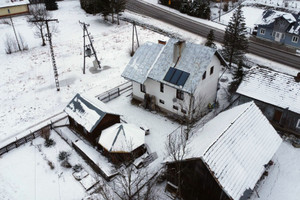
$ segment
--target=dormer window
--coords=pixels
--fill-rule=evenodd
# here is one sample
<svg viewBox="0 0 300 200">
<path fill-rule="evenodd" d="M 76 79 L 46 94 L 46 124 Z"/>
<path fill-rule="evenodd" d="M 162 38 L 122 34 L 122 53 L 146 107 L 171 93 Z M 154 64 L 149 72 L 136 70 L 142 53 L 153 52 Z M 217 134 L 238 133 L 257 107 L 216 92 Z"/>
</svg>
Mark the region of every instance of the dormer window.
<svg viewBox="0 0 300 200">
<path fill-rule="evenodd" d="M 205 71 L 202 76 L 202 80 L 204 80 L 206 77 L 206 71 Z"/>
</svg>

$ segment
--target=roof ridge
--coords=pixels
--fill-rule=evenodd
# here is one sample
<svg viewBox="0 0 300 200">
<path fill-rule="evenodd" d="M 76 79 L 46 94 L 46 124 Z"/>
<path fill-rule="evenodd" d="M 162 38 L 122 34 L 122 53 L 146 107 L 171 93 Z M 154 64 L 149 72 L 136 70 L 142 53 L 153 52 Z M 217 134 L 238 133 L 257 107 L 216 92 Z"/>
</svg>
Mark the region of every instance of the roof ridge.
<svg viewBox="0 0 300 200">
<path fill-rule="evenodd" d="M 241 116 L 253 106 L 254 103 L 255 105 L 254 101 L 252 101 L 248 104 L 250 105 L 234 119 L 231 123 L 219 136 L 214 142 L 210 145 L 209 146 L 205 151 L 200 157 L 204 157 L 206 154 L 214 144 L 218 142 L 218 141 L 231 127 Z"/>
</svg>

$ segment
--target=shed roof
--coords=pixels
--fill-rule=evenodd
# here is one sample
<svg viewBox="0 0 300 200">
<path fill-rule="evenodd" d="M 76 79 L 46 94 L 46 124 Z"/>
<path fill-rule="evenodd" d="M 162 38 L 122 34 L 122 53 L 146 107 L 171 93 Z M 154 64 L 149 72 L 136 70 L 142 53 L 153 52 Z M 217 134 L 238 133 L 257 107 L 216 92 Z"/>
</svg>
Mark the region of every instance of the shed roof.
<svg viewBox="0 0 300 200">
<path fill-rule="evenodd" d="M 133 124 L 130 124 L 118 123 L 102 131 L 101 135 L 99 139 L 99 144 L 104 147 L 107 151 L 112 152 L 118 153 L 122 152 L 125 153 L 129 153 L 133 151 L 145 143 L 145 131 Z"/>
<path fill-rule="evenodd" d="M 119 115 L 113 111 L 105 104 L 99 100 L 94 97 L 92 97 L 85 95 L 80 94 L 76 94 L 74 98 L 71 101 L 66 107 L 64 111 L 71 117 L 79 124 L 83 126 L 88 132 L 92 132 L 105 116 L 107 114 Z"/>
<path fill-rule="evenodd" d="M 177 62 L 173 60 L 174 50 L 174 45 L 179 41 L 176 39 L 169 39 L 166 45 L 157 44 L 151 43 L 147 43 L 140 47 L 131 60 L 127 66 L 122 74 L 124 78 L 135 81 L 141 84 L 143 84 L 148 77 L 155 80 L 190 93 L 194 92 L 198 84 L 202 79 L 202 75 L 211 61 L 214 55 L 217 54 L 217 58 L 223 63 L 224 60 L 220 58 L 220 56 L 215 49 L 201 45 L 188 42 L 185 42 L 185 46 L 182 51 L 180 58 Z M 171 67 L 176 67 L 176 69 L 186 72 L 190 74 L 188 78 L 183 86 L 174 84 L 164 80 L 164 78 Z"/>
<path fill-rule="evenodd" d="M 220 114 L 209 122 L 192 137 L 190 139 L 191 142 L 188 144 L 189 152 L 185 159 L 190 159 L 199 158 L 203 161 L 226 194 L 233 199 L 240 199 L 246 191 L 253 190 L 257 182 L 265 170 L 264 165 L 268 163 L 280 145 L 282 141 L 280 137 L 253 101 L 233 108 Z"/>
<path fill-rule="evenodd" d="M 7 7 L 18 6 L 23 5 L 30 4 L 29 0 L 12 0 L 14 1 L 10 0 L 1 0 L 0 3 L 0 8 Z"/>
<path fill-rule="evenodd" d="M 237 88 L 237 93 L 275 106 L 295 112 L 300 114 L 300 83 L 295 81 L 294 76 L 271 70 L 271 69 L 260 67 L 252 67 L 248 72 L 243 79 L 238 89 Z"/>
</svg>

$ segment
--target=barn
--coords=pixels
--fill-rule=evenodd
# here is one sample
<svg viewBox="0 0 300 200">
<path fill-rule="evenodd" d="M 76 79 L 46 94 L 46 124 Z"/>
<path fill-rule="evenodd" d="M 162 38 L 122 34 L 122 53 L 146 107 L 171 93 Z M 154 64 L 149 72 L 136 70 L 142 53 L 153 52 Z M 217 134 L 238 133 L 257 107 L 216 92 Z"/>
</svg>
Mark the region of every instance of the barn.
<svg viewBox="0 0 300 200">
<path fill-rule="evenodd" d="M 69 104 L 68 104 L 64 110 L 68 115 L 69 120 L 70 124 L 70 128 L 71 128 L 83 136 L 92 144 L 97 144 L 96 138 L 100 137 L 101 132 L 108 127 L 120 122 L 120 115 L 116 114 L 116 112 L 112 111 L 107 105 L 95 98 L 85 95 L 80 94 L 76 94 Z"/>
<path fill-rule="evenodd" d="M 225 200 L 229 199 L 242 200 L 248 199 L 257 183 L 265 171 L 266 167 L 281 144 L 282 140 L 275 130 L 253 101 L 245 104 L 235 107 L 220 114 L 206 124 L 193 135 L 189 140 L 186 151 L 187 153 L 182 160 L 175 161 L 170 158 L 166 161 L 167 172 L 168 188 L 178 189 L 178 174 L 181 173 L 180 184 L 180 188 L 182 199 L 221 200 Z"/>
<path fill-rule="evenodd" d="M 243 79 L 237 91 L 240 96 L 239 100 L 239 104 L 251 101 L 255 101 L 256 105 L 261 109 L 264 114 L 276 129 L 293 134 L 300 137 L 300 73 L 294 75 L 294 76 L 263 67 L 252 67 L 247 73 Z"/>
<path fill-rule="evenodd" d="M 99 139 L 99 143 L 103 149 L 104 155 L 106 155 L 113 163 L 117 164 L 129 161 L 142 155 L 147 150 L 144 146 L 145 140 L 145 131 L 139 127 L 133 124 L 118 123 L 102 131 L 102 133 Z"/>
</svg>

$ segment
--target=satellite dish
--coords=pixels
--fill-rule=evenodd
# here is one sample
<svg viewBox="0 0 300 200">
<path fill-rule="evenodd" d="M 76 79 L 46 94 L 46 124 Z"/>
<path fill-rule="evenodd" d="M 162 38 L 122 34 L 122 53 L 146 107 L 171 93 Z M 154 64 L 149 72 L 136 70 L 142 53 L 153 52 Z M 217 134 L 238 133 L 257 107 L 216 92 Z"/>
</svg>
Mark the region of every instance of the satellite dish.
<svg viewBox="0 0 300 200">
<path fill-rule="evenodd" d="M 177 102 L 177 98 L 173 98 L 173 101 L 174 103 Z"/>
</svg>

